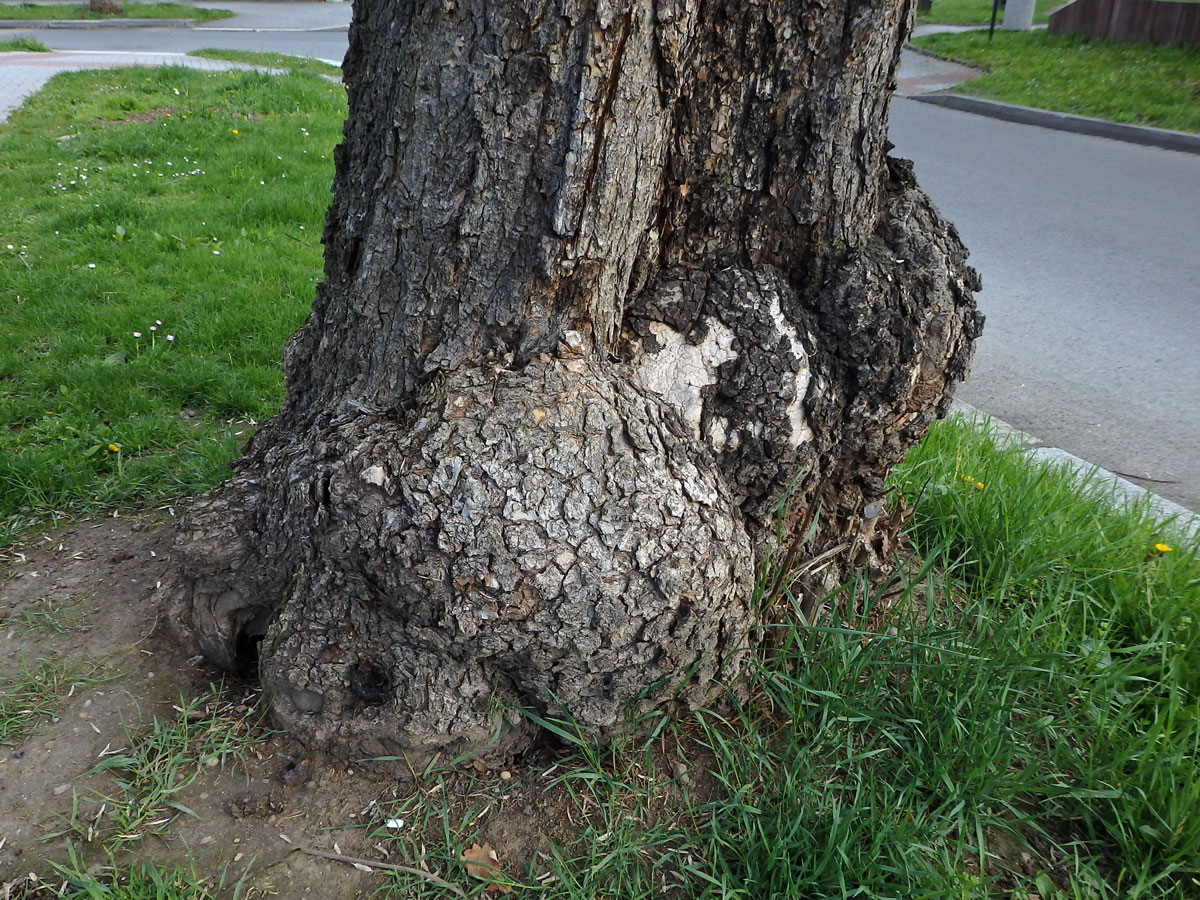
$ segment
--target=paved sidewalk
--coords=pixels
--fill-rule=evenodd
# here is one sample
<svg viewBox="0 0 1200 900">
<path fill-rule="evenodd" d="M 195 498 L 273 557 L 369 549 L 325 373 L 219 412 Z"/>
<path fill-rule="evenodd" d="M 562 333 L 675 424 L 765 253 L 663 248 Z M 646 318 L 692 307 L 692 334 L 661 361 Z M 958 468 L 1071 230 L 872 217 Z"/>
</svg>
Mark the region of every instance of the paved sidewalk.
<svg viewBox="0 0 1200 900">
<path fill-rule="evenodd" d="M 901 55 L 901 62 L 897 80 L 897 94 L 910 97 L 916 95 L 948 90 L 960 83 L 980 76 L 984 73 L 979 69 L 922 54 L 909 49 L 903 49 Z"/>
</svg>

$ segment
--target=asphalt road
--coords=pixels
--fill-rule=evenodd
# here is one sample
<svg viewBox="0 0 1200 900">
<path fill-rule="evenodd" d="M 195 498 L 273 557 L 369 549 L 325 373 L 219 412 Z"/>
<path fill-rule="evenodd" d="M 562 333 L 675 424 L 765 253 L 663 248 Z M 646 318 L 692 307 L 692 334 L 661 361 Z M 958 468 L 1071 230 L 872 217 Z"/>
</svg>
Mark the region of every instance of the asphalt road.
<svg viewBox="0 0 1200 900">
<path fill-rule="evenodd" d="M 970 380 L 960 389 L 960 398 L 1056 446 L 1119 474 L 1191 509 L 1200 510 L 1200 244 L 1200 156 L 1013 124 L 896 98 L 892 106 L 891 136 L 899 154 L 914 159 L 918 179 L 945 215 L 956 224 L 985 283 L 979 301 L 988 319 Z"/>
</svg>

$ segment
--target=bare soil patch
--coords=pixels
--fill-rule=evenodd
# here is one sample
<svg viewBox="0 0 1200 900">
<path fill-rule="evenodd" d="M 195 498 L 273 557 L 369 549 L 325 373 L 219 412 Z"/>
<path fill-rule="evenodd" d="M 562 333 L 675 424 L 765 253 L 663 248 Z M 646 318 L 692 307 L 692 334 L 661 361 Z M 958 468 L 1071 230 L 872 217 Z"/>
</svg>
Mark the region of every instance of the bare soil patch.
<svg viewBox="0 0 1200 900">
<path fill-rule="evenodd" d="M 52 862 L 66 862 L 69 841 L 91 867 L 146 858 L 160 865 L 190 865 L 229 896 L 240 879 L 241 896 L 336 898 L 367 896 L 395 876 L 397 889 L 416 878 L 362 870 L 349 862 L 310 855 L 305 849 L 429 870 L 470 892 L 474 883 L 459 857 L 474 844 L 490 844 L 505 875 L 517 881 L 547 877 L 548 844 L 567 845 L 589 826 L 594 812 L 580 787 L 559 784 L 561 748 L 546 745 L 494 772 L 471 766 L 405 775 L 397 764 L 343 763 L 307 751 L 247 713 L 259 700 L 256 684 L 231 680 L 179 648 L 162 618 L 159 586 L 168 563 L 172 536 L 170 516 L 159 512 L 80 523 L 0 555 L 0 677 L 24 671 L 44 660 L 66 672 L 72 685 L 55 700 L 53 714 L 38 717 L 0 749 L 0 896 L 41 896 L 28 873 L 53 881 Z M 165 807 L 138 834 L 119 841 L 112 803 L 121 771 L 92 771 L 97 765 L 128 750 L 161 723 L 188 717 L 229 716 L 229 728 L 245 728 L 248 736 L 243 762 L 203 765 L 196 779 L 170 798 L 190 812 Z M 686 783 L 692 797 L 707 790 L 694 749 L 690 766 L 681 764 L 681 747 L 663 747 L 625 774 L 630 784 L 629 815 L 650 821 L 670 820 Z"/>
<path fill-rule="evenodd" d="M 129 112 L 120 119 L 103 119 L 99 118 L 93 119 L 93 123 L 104 125 L 149 124 L 173 115 L 176 111 L 174 107 L 158 107 L 146 110 Z"/>
</svg>

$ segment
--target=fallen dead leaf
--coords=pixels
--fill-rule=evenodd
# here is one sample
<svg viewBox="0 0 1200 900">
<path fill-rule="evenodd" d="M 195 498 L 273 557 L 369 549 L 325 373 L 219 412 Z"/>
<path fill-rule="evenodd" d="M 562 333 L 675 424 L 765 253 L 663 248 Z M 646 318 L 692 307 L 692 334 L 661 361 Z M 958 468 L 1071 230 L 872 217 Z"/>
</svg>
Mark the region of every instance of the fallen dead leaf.
<svg viewBox="0 0 1200 900">
<path fill-rule="evenodd" d="M 488 842 L 481 845 L 475 843 L 461 855 L 460 860 L 466 862 L 466 869 L 469 876 L 482 881 L 489 882 L 484 892 L 489 893 L 509 894 L 513 892 L 513 888 L 509 885 L 496 880 L 497 876 L 502 876 L 498 856 Z"/>
</svg>

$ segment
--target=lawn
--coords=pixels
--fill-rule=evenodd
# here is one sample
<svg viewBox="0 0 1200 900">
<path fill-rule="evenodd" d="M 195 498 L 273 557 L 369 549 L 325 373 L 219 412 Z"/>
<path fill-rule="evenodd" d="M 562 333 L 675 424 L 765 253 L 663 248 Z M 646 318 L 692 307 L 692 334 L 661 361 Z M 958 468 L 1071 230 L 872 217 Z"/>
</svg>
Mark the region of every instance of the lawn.
<svg viewBox="0 0 1200 900">
<path fill-rule="evenodd" d="M 986 68 L 989 74 L 957 86 L 955 92 L 1011 103 L 1121 122 L 1200 134 L 1200 49 L 1086 40 L 1076 35 L 1054 35 L 1044 31 L 1016 33 L 998 31 L 990 43 L 985 32 L 931 35 L 913 40 L 915 46 L 939 55 Z"/>
<path fill-rule="evenodd" d="M 343 87 L 313 76 L 277 78 L 252 72 L 206 74 L 180 68 L 65 74 L 0 130 L 0 169 L 6 173 L 0 216 L 0 418 L 9 425 L 0 432 L 0 523 L 105 505 L 147 502 L 193 491 L 221 478 L 237 447 L 281 399 L 280 357 L 283 341 L 303 321 L 321 270 L 320 236 L 332 173 L 331 148 L 339 134 L 345 106 Z"/>
<path fill-rule="evenodd" d="M 988 0 L 932 0 L 931 10 L 926 13 L 918 13 L 917 24 L 984 25 L 990 23 L 992 12 L 992 3 Z M 1051 10 L 1062 4 L 1061 0 L 1037 0 L 1033 20 L 1036 24 L 1047 22 Z M 1003 22 L 1004 10 L 1002 6 L 997 15 L 997 27 Z"/>
<path fill-rule="evenodd" d="M 196 7 L 175 3 L 136 3 L 124 2 L 122 14 L 116 15 L 93 12 L 86 3 L 74 4 L 48 4 L 28 3 L 0 5 L 0 20 L 59 20 L 127 18 L 190 19 L 202 22 L 231 17 L 234 13 L 229 10 Z"/>
<path fill-rule="evenodd" d="M 551 723 L 560 740 L 553 759 L 516 764 L 506 778 L 461 767 L 422 771 L 413 785 L 373 787 L 370 822 L 352 821 L 360 805 L 330 829 L 344 847 L 425 867 L 479 893 L 461 853 L 495 829 L 530 820 L 541 834 L 520 859 L 504 858 L 504 878 L 545 899 L 822 897 L 1065 900 L 1184 900 L 1196 896 L 1200 855 L 1200 563 L 1194 543 L 1136 510 L 1125 511 L 964 422 L 940 423 L 894 475 L 897 489 L 915 508 L 906 545 L 883 584 L 856 580 L 832 591 L 817 622 L 803 626 L 785 593 L 744 685 L 712 709 L 675 721 L 655 719 L 613 749 L 597 750 L 568 722 Z M 345 105 L 343 87 L 307 74 L 210 73 L 169 68 L 62 74 L 0 129 L 0 222 L 0 419 L 0 515 L 13 559 L 32 522 L 184 499 L 219 479 L 245 436 L 280 403 L 282 343 L 303 319 L 320 272 L 319 234 Z M 295 749 L 246 723 L 247 709 L 204 692 L 121 734 L 115 754 L 53 779 L 88 779 L 104 802 L 78 800 L 61 832 L 21 862 L 64 888 L 28 896 L 214 897 L 243 870 L 156 867 L 157 841 L 189 827 L 193 791 L 208 791 L 224 768 L 277 761 Z M 32 741 L 56 719 L 75 721 L 76 688 L 87 679 L 119 677 L 120 668 L 94 660 L 76 672 L 50 653 L 0 670 L 0 741 Z M 37 579 L 21 578 L 36 603 L 1 617 L 11 642 L 85 641 L 92 647 L 117 615 L 89 621 L 89 606 L 113 601 L 102 594 L 56 605 Z M 250 820 L 233 821 L 243 867 L 300 837 L 304 822 L 269 820 L 270 846 L 252 843 Z M 396 869 L 371 875 L 379 897 L 447 898 L 455 891 Z M 140 674 L 109 693 L 148 689 Z M 147 661 L 153 641 L 129 652 Z"/>
</svg>

